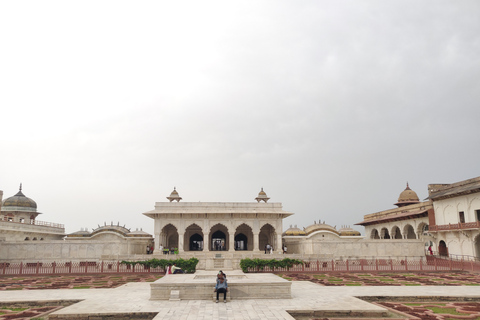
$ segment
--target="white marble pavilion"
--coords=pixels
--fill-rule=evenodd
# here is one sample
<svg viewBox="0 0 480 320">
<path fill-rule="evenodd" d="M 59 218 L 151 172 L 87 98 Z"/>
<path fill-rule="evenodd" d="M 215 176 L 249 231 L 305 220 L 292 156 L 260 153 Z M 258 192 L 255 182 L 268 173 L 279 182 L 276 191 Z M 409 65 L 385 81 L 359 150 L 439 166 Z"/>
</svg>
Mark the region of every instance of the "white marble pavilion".
<svg viewBox="0 0 480 320">
<path fill-rule="evenodd" d="M 181 198 L 175 188 L 168 198 L 169 202 L 155 202 L 155 209 L 143 214 L 155 220 L 154 230 L 156 251 L 162 246 L 166 248 L 178 248 L 178 252 L 197 251 L 227 251 L 231 252 L 242 251 L 263 251 L 267 244 L 273 246 L 275 252 L 281 252 L 283 224 L 283 219 L 293 214 L 283 210 L 281 203 L 267 203 L 269 199 L 262 188 L 255 202 L 180 202 Z"/>
</svg>

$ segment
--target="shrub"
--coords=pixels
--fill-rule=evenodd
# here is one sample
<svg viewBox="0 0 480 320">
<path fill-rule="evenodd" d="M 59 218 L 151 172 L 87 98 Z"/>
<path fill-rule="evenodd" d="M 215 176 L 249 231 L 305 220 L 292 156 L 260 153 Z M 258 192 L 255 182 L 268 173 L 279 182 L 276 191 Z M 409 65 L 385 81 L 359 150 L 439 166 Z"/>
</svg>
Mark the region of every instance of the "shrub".
<svg viewBox="0 0 480 320">
<path fill-rule="evenodd" d="M 166 269 L 167 264 L 174 264 L 178 267 L 187 273 L 194 273 L 196 269 L 196 265 L 198 264 L 199 260 L 196 258 L 192 258 L 187 260 L 179 258 L 174 260 L 160 259 L 152 259 L 144 261 L 121 261 L 122 264 L 130 265 L 134 265 L 138 264 L 142 265 L 146 268 L 156 268 L 161 267 L 159 268 Z"/>
</svg>

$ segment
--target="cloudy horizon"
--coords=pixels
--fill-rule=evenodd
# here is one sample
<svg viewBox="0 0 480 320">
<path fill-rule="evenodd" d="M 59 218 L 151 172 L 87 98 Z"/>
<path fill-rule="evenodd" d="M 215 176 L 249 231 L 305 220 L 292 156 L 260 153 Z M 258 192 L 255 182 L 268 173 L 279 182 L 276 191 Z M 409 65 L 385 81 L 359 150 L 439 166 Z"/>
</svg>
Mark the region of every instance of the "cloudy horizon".
<svg viewBox="0 0 480 320">
<path fill-rule="evenodd" d="M 363 227 L 355 226 L 367 214 L 392 208 L 408 182 L 422 201 L 428 196 L 428 183 L 452 183 L 478 176 L 480 100 L 480 3 L 476 1 L 264 1 L 260 2 L 186 1 L 172 3 L 115 1 L 9 1 L 0 3 L 0 74 L 1 138 L 0 187 L 5 199 L 15 194 L 22 182 L 24 194 L 38 203 L 39 220 L 65 224 L 67 233 L 112 222 L 153 233 L 153 220 L 141 214 L 154 209 L 155 202 L 165 201 L 175 186 L 184 202 L 252 202 L 262 187 L 273 202 L 279 202 L 294 215 L 284 220 L 284 230 L 295 223 L 301 228 L 320 220 L 333 226 L 349 225 L 363 233 Z"/>
</svg>

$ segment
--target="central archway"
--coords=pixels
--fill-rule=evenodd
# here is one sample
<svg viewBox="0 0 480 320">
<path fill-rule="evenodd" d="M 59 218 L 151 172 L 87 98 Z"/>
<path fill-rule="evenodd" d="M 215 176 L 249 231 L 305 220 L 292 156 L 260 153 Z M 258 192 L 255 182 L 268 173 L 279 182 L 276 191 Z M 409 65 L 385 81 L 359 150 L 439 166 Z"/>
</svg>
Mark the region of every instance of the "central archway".
<svg viewBox="0 0 480 320">
<path fill-rule="evenodd" d="M 209 246 L 211 251 L 228 251 L 229 249 L 229 235 L 228 230 L 225 226 L 221 224 L 217 224 L 211 228 Z"/>
<path fill-rule="evenodd" d="M 215 251 L 225 251 L 226 249 L 226 237 L 225 233 L 219 230 L 212 234 L 212 250 Z"/>
</svg>

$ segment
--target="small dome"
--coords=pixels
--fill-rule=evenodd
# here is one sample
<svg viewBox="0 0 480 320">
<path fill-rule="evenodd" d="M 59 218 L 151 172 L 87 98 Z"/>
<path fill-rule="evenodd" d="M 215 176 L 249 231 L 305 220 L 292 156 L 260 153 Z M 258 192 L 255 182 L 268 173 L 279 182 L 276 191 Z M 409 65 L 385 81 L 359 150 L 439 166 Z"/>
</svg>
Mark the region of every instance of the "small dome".
<svg viewBox="0 0 480 320">
<path fill-rule="evenodd" d="M 171 202 L 174 201 L 180 202 L 179 201 L 183 199 L 181 198 L 176 190 L 176 187 L 174 187 L 174 189 L 171 193 L 169 197 L 166 198 Z"/>
<path fill-rule="evenodd" d="M 256 202 L 264 201 L 265 203 L 270 199 L 266 194 L 263 189 L 263 188 L 262 186 L 261 190 L 258 195 L 255 199 L 256 200 L 258 201 Z"/>
<path fill-rule="evenodd" d="M 410 189 L 408 184 L 407 182 L 406 190 L 402 191 L 398 199 L 398 202 L 394 204 L 399 207 L 411 204 L 419 203 L 420 202 L 416 192 Z"/>
<path fill-rule="evenodd" d="M 345 226 L 341 228 L 340 227 L 339 232 L 340 236 L 361 236 L 361 233 L 358 231 L 357 231 L 350 227 L 346 226 Z"/>
<path fill-rule="evenodd" d="M 305 236 L 306 234 L 306 232 L 302 230 L 295 225 L 295 227 L 290 226 L 290 228 L 286 230 L 283 234 L 283 235 L 290 236 Z"/>
<path fill-rule="evenodd" d="M 6 199 L 2 202 L 2 211 L 23 211 L 36 212 L 37 206 L 36 202 L 33 200 L 25 196 L 22 192 L 22 187 L 21 184 L 18 193 L 13 196 Z"/>
<path fill-rule="evenodd" d="M 336 226 L 334 227 L 331 226 L 331 225 L 324 223 L 326 222 L 321 223 L 320 219 L 319 222 L 320 223 L 315 223 L 312 225 L 306 227 L 305 230 L 307 234 L 311 234 L 318 231 L 329 231 L 338 235 L 340 233 L 336 230 Z"/>
</svg>

